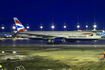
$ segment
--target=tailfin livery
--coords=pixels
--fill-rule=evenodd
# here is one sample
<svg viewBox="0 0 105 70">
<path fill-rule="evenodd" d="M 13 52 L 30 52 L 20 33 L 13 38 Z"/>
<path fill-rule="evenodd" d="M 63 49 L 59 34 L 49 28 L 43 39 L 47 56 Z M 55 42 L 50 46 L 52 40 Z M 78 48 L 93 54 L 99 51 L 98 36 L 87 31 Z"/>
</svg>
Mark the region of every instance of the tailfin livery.
<svg viewBox="0 0 105 70">
<path fill-rule="evenodd" d="M 17 32 L 19 33 L 20 32 L 28 31 L 26 29 L 16 17 L 13 17 L 15 24 L 17 28 Z"/>
</svg>

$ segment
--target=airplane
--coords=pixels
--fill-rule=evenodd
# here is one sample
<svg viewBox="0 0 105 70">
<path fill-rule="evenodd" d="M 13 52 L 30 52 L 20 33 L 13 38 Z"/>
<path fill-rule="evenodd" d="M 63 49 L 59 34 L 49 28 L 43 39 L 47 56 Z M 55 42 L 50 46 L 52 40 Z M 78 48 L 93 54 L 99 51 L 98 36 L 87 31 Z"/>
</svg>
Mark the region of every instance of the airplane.
<svg viewBox="0 0 105 70">
<path fill-rule="evenodd" d="M 47 40 L 48 42 L 48 44 L 52 44 L 53 42 L 53 44 L 62 43 L 67 42 L 65 41 L 69 42 L 84 41 L 92 41 L 102 39 L 102 36 L 99 35 L 95 32 L 85 31 L 79 30 L 81 31 L 28 31 L 16 17 L 13 17 L 15 24 L 17 28 L 17 34 L 15 34 L 19 37 L 32 39 L 37 40 Z"/>
</svg>

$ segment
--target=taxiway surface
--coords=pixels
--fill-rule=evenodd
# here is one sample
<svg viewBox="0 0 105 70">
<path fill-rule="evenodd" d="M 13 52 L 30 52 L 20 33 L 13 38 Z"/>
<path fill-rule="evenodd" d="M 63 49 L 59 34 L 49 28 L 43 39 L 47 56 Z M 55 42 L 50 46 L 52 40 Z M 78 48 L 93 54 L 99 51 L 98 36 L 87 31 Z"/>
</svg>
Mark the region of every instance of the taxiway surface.
<svg viewBox="0 0 105 70">
<path fill-rule="evenodd" d="M 6 46 L 11 46 L 16 47 L 14 46 L 23 47 L 28 47 L 32 46 L 37 47 L 105 47 L 104 43 L 103 45 L 99 44 L 90 45 L 88 44 L 49 44 L 51 45 L 45 44 L 2 44 L 4 45 L 0 44 L 0 46 L 3 46 L 1 47 Z"/>
</svg>

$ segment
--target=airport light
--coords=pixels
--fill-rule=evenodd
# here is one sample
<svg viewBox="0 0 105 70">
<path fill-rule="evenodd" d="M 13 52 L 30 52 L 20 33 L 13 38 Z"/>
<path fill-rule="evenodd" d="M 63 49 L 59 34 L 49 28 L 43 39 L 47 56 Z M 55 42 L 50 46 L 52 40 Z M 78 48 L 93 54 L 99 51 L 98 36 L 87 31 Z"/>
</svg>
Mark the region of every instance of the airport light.
<svg viewBox="0 0 105 70">
<path fill-rule="evenodd" d="M 40 27 L 40 28 L 42 32 L 43 27 L 42 24 Z"/>
<path fill-rule="evenodd" d="M 95 28 L 98 26 L 96 24 L 92 26 Z"/>
<path fill-rule="evenodd" d="M 16 29 L 16 27 L 14 26 L 11 28 Z"/>
<path fill-rule="evenodd" d="M 43 29 L 43 26 L 40 26 L 41 29 Z"/>
<path fill-rule="evenodd" d="M 55 28 L 53 24 L 51 27 L 53 30 Z"/>
<path fill-rule="evenodd" d="M 28 29 L 29 29 L 29 26 L 25 27 Z"/>
<path fill-rule="evenodd" d="M 86 25 L 86 28 L 88 28 L 88 25 Z"/>
<path fill-rule="evenodd" d="M 78 28 L 79 31 L 80 26 L 78 21 L 77 29 Z"/>
<path fill-rule="evenodd" d="M 5 29 L 5 27 L 2 27 L 2 29 Z"/>
<path fill-rule="evenodd" d="M 96 30 L 97 26 L 95 21 L 93 26 L 94 30 Z"/>
<path fill-rule="evenodd" d="M 13 28 L 13 33 L 15 31 L 16 27 L 13 23 L 12 30 Z"/>
<path fill-rule="evenodd" d="M 97 26 L 95 23 L 93 26 L 94 30 L 96 30 Z"/>
<path fill-rule="evenodd" d="M 43 28 L 42 23 L 41 22 L 40 26 L 41 32 Z"/>
<path fill-rule="evenodd" d="M 64 27 L 63 25 L 64 30 L 66 30 L 66 23 L 64 23 Z"/>
<path fill-rule="evenodd" d="M 81 25 L 77 25 L 78 31 L 80 27 L 80 26 Z"/>
<path fill-rule="evenodd" d="M 26 28 L 29 29 L 30 28 L 28 24 L 27 24 Z"/>
<path fill-rule="evenodd" d="M 55 27 L 53 22 L 51 26 L 52 30 L 53 31 Z"/>
<path fill-rule="evenodd" d="M 79 24 L 78 26 L 77 24 L 77 28 L 80 28 Z"/>
<path fill-rule="evenodd" d="M 64 25 L 64 28 L 66 28 L 66 25 Z"/>
<path fill-rule="evenodd" d="M 2 25 L 1 29 L 4 30 L 5 28 L 3 24 Z"/>
</svg>

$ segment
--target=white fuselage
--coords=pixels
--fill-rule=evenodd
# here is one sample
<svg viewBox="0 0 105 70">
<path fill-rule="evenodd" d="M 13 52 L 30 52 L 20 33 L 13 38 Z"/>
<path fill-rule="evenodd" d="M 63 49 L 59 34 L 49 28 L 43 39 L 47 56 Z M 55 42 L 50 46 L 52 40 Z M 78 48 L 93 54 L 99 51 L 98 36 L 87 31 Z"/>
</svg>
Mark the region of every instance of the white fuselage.
<svg viewBox="0 0 105 70">
<path fill-rule="evenodd" d="M 101 36 L 100 36 L 93 32 L 89 32 L 83 31 L 85 32 L 75 31 L 24 31 L 26 32 L 22 32 L 18 34 L 18 36 L 30 38 L 48 38 L 46 39 L 50 38 L 54 38 L 61 37 L 69 39 L 101 39 Z M 29 35 L 28 36 L 28 34 L 29 34 Z M 92 34 L 92 35 L 91 36 L 91 34 Z"/>
</svg>

